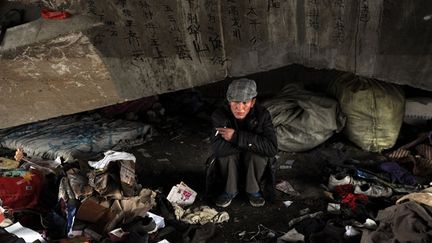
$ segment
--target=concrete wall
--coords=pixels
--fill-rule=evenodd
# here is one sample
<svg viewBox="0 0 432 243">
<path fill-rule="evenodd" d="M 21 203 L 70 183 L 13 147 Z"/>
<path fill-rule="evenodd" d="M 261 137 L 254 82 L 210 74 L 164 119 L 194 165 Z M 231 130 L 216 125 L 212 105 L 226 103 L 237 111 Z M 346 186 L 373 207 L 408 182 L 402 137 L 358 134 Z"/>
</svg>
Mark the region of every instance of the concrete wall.
<svg viewBox="0 0 432 243">
<path fill-rule="evenodd" d="M 0 50 L 1 96 L 0 115 L 0 128 L 17 125 L 65 114 L 69 114 L 152 95 L 201 85 L 225 79 L 229 76 L 241 76 L 277 68 L 296 63 L 311 67 L 343 70 L 400 84 L 405 84 L 432 91 L 432 68 L 431 61 L 432 39 L 432 5 L 426 0 L 407 1 L 369 0 L 264 0 L 160 0 L 156 1 L 142 0 L 131 1 L 105 0 L 44 0 L 41 5 L 72 12 L 72 18 L 65 20 L 39 20 L 9 29 Z"/>
</svg>

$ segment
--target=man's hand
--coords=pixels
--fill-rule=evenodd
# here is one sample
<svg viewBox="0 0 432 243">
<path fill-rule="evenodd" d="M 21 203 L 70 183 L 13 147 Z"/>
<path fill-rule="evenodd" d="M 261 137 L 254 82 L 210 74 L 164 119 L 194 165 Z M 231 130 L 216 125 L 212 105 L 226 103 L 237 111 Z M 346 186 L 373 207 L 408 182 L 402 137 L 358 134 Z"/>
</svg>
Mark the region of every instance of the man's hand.
<svg viewBox="0 0 432 243">
<path fill-rule="evenodd" d="M 235 131 L 234 129 L 230 128 L 216 128 L 218 135 L 219 133 L 222 137 L 223 138 L 227 141 L 231 141 L 234 133 Z"/>
</svg>

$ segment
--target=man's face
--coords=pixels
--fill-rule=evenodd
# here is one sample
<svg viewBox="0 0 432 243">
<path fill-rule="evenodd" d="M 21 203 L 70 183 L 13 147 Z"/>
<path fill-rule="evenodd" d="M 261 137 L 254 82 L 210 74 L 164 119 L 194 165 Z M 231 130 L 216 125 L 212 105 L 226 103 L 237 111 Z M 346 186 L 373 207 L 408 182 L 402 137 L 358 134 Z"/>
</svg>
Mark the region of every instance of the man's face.
<svg viewBox="0 0 432 243">
<path fill-rule="evenodd" d="M 235 118 L 241 120 L 245 118 L 250 111 L 250 109 L 254 106 L 255 102 L 256 99 L 254 98 L 252 99 L 247 101 L 241 102 L 243 101 L 232 101 L 228 104 L 230 104 L 230 108 Z"/>
</svg>

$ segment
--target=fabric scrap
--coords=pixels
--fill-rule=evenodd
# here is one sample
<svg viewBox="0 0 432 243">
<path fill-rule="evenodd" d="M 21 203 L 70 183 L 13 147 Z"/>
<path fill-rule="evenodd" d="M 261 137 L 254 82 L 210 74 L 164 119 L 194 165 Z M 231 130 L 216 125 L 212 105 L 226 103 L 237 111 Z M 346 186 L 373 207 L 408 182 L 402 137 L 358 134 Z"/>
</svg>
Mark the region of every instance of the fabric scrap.
<svg viewBox="0 0 432 243">
<path fill-rule="evenodd" d="M 349 193 L 349 194 L 345 196 L 342 200 L 342 203 L 347 204 L 350 208 L 354 210 L 357 208 L 357 204 L 361 201 L 367 202 L 368 200 L 368 196 L 361 194 L 357 194 Z"/>
<path fill-rule="evenodd" d="M 361 240 L 361 243 L 381 242 L 406 242 L 417 243 L 432 242 L 432 208 L 426 205 L 420 204 L 414 201 L 409 201 L 404 203 L 398 204 L 379 211 L 376 220 L 379 224 L 377 229 L 373 231 L 364 230 Z"/>
<path fill-rule="evenodd" d="M 409 200 L 413 201 L 432 207 L 432 187 L 430 187 L 425 189 L 420 192 L 416 192 L 405 195 L 396 201 L 396 204 L 399 204 L 405 201 Z"/>
<path fill-rule="evenodd" d="M 393 181 L 396 181 L 403 184 L 410 185 L 416 185 L 417 183 L 416 178 L 408 171 L 402 167 L 397 163 L 393 161 L 388 161 L 390 162 L 384 162 L 379 165 L 379 167 L 381 170 L 390 174 Z"/>
<path fill-rule="evenodd" d="M 177 220 L 180 220 L 189 224 L 199 224 L 203 225 L 207 223 L 218 223 L 227 222 L 229 219 L 229 214 L 224 211 L 220 212 L 208 206 L 203 206 L 192 208 L 185 210 L 178 205 L 174 204 L 175 213 Z"/>
<path fill-rule="evenodd" d="M 65 19 L 70 17 L 71 15 L 69 12 L 65 11 L 58 11 L 46 9 L 42 9 L 41 12 L 41 14 L 42 18 L 47 19 L 51 19 L 60 20 Z"/>
<path fill-rule="evenodd" d="M 109 163 L 113 161 L 124 160 L 131 160 L 135 162 L 136 160 L 135 156 L 132 154 L 125 152 L 119 152 L 111 150 L 107 150 L 109 151 L 104 152 L 104 158 L 98 161 L 89 161 L 88 164 L 92 167 L 96 169 L 105 169 L 108 167 Z"/>
</svg>

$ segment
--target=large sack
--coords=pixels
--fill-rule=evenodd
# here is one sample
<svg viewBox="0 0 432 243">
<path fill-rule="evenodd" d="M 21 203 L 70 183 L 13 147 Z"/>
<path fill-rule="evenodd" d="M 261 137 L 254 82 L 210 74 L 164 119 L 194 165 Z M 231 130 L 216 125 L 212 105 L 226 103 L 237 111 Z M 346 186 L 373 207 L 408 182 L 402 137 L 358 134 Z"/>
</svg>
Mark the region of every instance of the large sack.
<svg viewBox="0 0 432 243">
<path fill-rule="evenodd" d="M 405 98 L 403 90 L 396 85 L 375 80 L 356 76 L 352 74 L 343 74 L 329 83 L 328 91 L 338 100 L 343 113 L 347 116 L 347 122 L 344 131 L 349 140 L 365 150 L 374 152 L 378 152 L 393 146 L 396 142 L 403 119 L 405 108 Z"/>
<path fill-rule="evenodd" d="M 263 103 L 263 104 L 270 112 L 277 136 L 279 149 L 288 152 L 296 152 L 308 150 L 320 144 L 332 136 L 335 132 L 339 132 L 343 127 L 345 122 L 345 118 L 339 109 L 337 102 L 330 98 L 304 90 L 296 84 L 288 84 L 283 88 L 281 93 L 274 98 Z"/>
<path fill-rule="evenodd" d="M 34 209 L 36 210 L 41 209 L 41 198 L 43 190 L 43 177 L 38 171 L 34 170 L 14 169 L 9 170 L 4 170 L 0 172 L 0 198 L 3 204 L 2 205 L 3 207 L 7 207 L 14 210 L 27 209 Z"/>
</svg>

